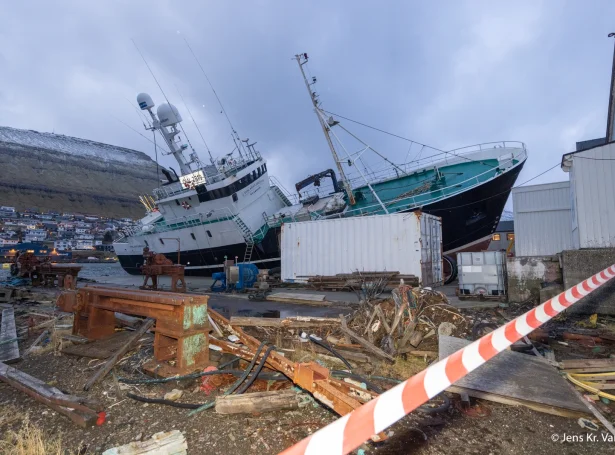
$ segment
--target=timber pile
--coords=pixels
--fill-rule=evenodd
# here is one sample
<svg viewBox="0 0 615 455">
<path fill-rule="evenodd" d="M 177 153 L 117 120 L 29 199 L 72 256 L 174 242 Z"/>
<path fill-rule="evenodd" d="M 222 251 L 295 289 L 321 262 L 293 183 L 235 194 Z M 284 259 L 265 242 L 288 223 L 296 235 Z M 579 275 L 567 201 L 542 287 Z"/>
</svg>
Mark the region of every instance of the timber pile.
<svg viewBox="0 0 615 455">
<path fill-rule="evenodd" d="M 470 332 L 470 323 L 455 307 L 451 306 L 443 293 L 426 288 L 413 288 L 407 285 L 401 285 L 392 291 L 392 298 L 373 305 L 365 304 L 354 314 L 347 323 L 346 329 L 342 328 L 342 332 L 366 348 L 365 342 L 372 345 L 371 352 L 390 361 L 394 355 L 405 353 L 415 355 L 433 357 L 432 351 L 416 351 L 423 341 L 443 333 L 450 336 L 466 337 Z M 386 355 L 377 353 L 373 348 L 377 349 Z"/>
<path fill-rule="evenodd" d="M 357 272 L 359 271 L 348 274 L 339 274 L 332 276 L 324 276 L 320 275 L 307 277 L 308 285 L 318 290 L 330 290 L 334 291 L 349 290 L 353 290 L 360 286 L 362 282 L 373 280 L 379 280 L 383 278 L 387 278 L 386 290 L 390 290 L 399 285 L 400 279 L 403 279 L 406 284 L 413 286 L 419 286 L 419 279 L 413 275 L 403 275 L 396 271 L 388 272 Z"/>
</svg>

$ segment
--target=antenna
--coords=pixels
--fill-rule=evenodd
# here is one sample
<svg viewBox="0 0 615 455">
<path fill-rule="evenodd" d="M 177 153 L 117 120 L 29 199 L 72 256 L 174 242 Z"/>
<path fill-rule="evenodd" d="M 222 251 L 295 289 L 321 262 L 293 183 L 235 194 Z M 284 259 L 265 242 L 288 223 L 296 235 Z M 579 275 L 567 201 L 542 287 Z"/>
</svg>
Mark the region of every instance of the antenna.
<svg viewBox="0 0 615 455">
<path fill-rule="evenodd" d="M 166 101 L 169 105 L 171 104 L 160 84 L 148 63 L 143 54 L 140 50 L 135 41 L 131 37 L 131 40 L 144 62 L 153 78 L 158 86 Z"/>
<path fill-rule="evenodd" d="M 209 155 L 211 164 L 213 165 L 215 164 L 211 151 L 208 146 L 203 136 L 199 127 L 191 113 L 191 112 L 176 84 L 176 88 L 179 95 L 183 103 L 186 110 L 190 116 L 204 144 Z"/>
<path fill-rule="evenodd" d="M 343 169 L 341 162 L 336 151 L 329 133 L 329 127 L 325 123 L 319 106 L 318 95 L 312 90 L 311 86 L 316 83 L 316 78 L 312 76 L 312 82 L 310 83 L 307 78 L 304 70 L 303 65 L 307 63 L 308 59 L 307 53 L 294 55 L 298 64 L 311 100 L 333 157 L 337 167 L 342 182 L 346 191 L 350 205 L 354 205 L 356 203 L 352 189 Z"/>
<path fill-rule="evenodd" d="M 238 151 L 241 157 L 244 158 L 241 152 L 243 148 L 241 141 L 220 99 L 205 71 L 189 43 L 186 38 L 182 36 L 183 39 L 194 58 L 201 70 L 201 71 L 209 85 L 217 100 L 220 106 L 222 112 L 226 118 L 232 131 L 232 137 Z"/>
</svg>

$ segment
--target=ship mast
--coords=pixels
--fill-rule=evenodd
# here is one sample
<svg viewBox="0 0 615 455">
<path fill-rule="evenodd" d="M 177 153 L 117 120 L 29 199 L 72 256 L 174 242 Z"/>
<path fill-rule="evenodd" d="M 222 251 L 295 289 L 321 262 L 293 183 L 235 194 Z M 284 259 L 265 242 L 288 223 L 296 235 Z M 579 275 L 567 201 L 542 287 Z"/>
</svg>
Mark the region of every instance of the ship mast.
<svg viewBox="0 0 615 455">
<path fill-rule="evenodd" d="M 316 93 L 311 90 L 311 85 L 317 81 L 313 78 L 312 83 L 309 82 L 304 71 L 303 66 L 308 60 L 307 53 L 294 55 L 298 64 L 311 100 L 318 118 L 329 147 L 337 167 L 342 182 L 347 194 L 350 205 L 355 205 L 355 200 L 352 188 L 346 176 L 338 156 L 329 133 L 329 126 L 324 121 L 322 117 L 322 113 L 319 107 Z"/>
</svg>

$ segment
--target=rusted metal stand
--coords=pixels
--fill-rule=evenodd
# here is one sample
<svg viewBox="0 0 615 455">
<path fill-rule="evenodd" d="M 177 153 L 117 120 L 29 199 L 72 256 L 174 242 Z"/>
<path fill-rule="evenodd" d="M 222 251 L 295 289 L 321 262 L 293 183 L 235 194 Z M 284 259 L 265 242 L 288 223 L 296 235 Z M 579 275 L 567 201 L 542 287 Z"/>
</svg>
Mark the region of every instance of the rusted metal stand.
<svg viewBox="0 0 615 455">
<path fill-rule="evenodd" d="M 379 395 L 349 383 L 332 378 L 328 369 L 314 362 L 302 363 L 295 363 L 273 351 L 267 357 L 266 366 L 282 373 L 303 389 L 312 393 L 315 398 L 339 414 L 344 415 L 349 413 Z M 246 360 L 252 360 L 260 344 L 259 340 L 252 337 L 236 326 L 232 326 L 228 320 L 215 311 L 209 309 L 209 314 L 216 324 L 239 337 L 242 346 L 223 340 L 211 337 L 210 343 L 221 348 L 226 352 L 231 353 Z M 384 433 L 374 437 L 374 441 L 385 439 Z"/>
<path fill-rule="evenodd" d="M 148 291 L 139 291 L 107 287 L 87 286 L 76 291 L 64 291 L 58 298 L 57 305 L 62 311 L 74 312 L 73 334 L 92 339 L 100 339 L 112 335 L 115 329 L 115 312 L 143 316 L 156 319 L 154 345 L 154 361 L 144 364 L 144 369 L 159 376 L 169 376 L 188 373 L 207 366 L 209 359 L 209 327 L 207 306 L 208 296 L 189 295 L 176 293 Z"/>
<path fill-rule="evenodd" d="M 171 277 L 171 288 L 172 292 L 186 292 L 186 285 L 184 275 L 185 271 L 185 267 L 179 264 L 175 264 L 162 254 L 157 254 L 145 247 L 143 253 L 145 263 L 142 268 L 142 273 L 144 276 L 144 281 L 140 289 L 149 290 L 158 290 L 158 276 L 163 275 L 167 275 Z M 151 278 L 152 285 L 147 284 Z"/>
</svg>

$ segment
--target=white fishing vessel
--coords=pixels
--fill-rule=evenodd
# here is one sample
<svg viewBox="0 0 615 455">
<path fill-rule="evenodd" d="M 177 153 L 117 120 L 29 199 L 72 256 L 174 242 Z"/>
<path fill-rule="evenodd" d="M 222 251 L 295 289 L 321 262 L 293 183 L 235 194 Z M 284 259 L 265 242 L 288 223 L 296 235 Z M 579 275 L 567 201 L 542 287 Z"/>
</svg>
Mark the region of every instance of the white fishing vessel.
<svg viewBox="0 0 615 455">
<path fill-rule="evenodd" d="M 147 111 L 152 119 L 151 128 L 162 136 L 168 148 L 168 153 L 173 155 L 179 166 L 179 175 L 162 169 L 167 181 L 153 191 L 153 197 L 141 198 L 148 214 L 133 229 L 125 231 L 114 244 L 114 249 L 123 268 L 129 273 L 138 274 L 143 263 L 143 251 L 145 247 L 179 261 L 190 271 L 209 275 L 214 267 L 227 259 L 237 259 L 244 262 L 268 263 L 279 259 L 277 234 L 267 226 L 267 218 L 282 208 L 291 204 L 273 177 L 269 176 L 266 162 L 256 149 L 254 143 L 234 137 L 236 147 L 233 153 L 217 160 L 211 159 L 211 164 L 202 164 L 195 152 L 186 157 L 187 144 L 182 144 L 182 133 L 179 127 L 182 118 L 175 106 L 169 103 L 162 103 L 154 113 L 155 104 L 148 94 L 142 93 L 136 98 L 141 110 Z"/>
</svg>

